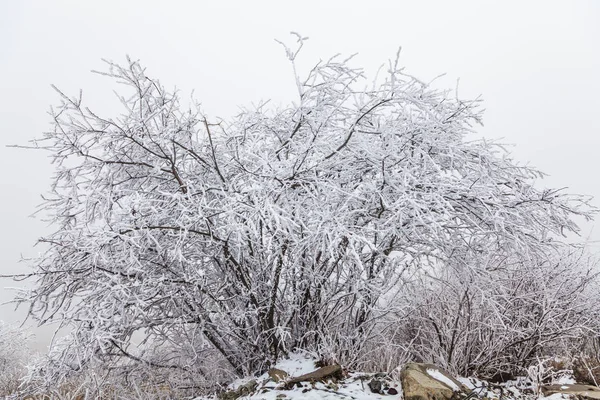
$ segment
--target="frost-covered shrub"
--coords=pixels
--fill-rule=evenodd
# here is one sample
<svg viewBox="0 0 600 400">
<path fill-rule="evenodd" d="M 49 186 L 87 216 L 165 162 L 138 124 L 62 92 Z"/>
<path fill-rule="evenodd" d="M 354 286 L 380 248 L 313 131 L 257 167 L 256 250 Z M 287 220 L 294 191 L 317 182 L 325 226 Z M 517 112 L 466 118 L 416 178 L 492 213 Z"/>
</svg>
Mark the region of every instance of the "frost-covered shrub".
<svg viewBox="0 0 600 400">
<path fill-rule="evenodd" d="M 585 198 L 533 186 L 542 173 L 512 161 L 498 144 L 465 139 L 482 119 L 478 101 L 463 100 L 408 75 L 392 62 L 385 76 L 370 83 L 348 60 L 334 58 L 318 64 L 304 76 L 293 76 L 299 94 L 293 103 L 278 109 L 262 104 L 226 121 L 211 119 L 197 108 L 182 108 L 178 93 L 166 90 L 134 60 L 123 66 L 110 62 L 104 75 L 122 84 L 122 115 L 101 116 L 86 108 L 81 95 L 72 99 L 60 92 L 62 104 L 53 111 L 54 129 L 35 144 L 52 155 L 57 172 L 43 208 L 57 230 L 42 240 L 49 250 L 33 263 L 34 289 L 21 298 L 30 304 L 32 316 L 46 322 L 57 321 L 72 331 L 64 350 L 58 348 L 44 373 L 60 377 L 96 362 L 129 372 L 138 365 L 190 375 L 210 373 L 215 360 L 196 356 L 208 349 L 236 375 L 263 370 L 294 348 L 321 349 L 356 365 L 368 363 L 368 358 L 400 334 L 396 328 L 405 321 L 390 321 L 407 309 L 401 299 L 425 266 L 439 263 L 441 279 L 451 272 L 453 250 L 461 247 L 463 260 L 477 259 L 483 250 L 501 247 L 514 254 L 546 254 L 563 232 L 577 231 L 573 216 L 591 217 L 592 211 Z M 294 69 L 302 37 L 297 50 L 285 48 Z M 148 347 L 136 347 L 134 337 L 142 338 Z M 450 294 L 441 307 L 453 306 Z M 424 305 L 430 297 L 423 286 Z"/>
<path fill-rule="evenodd" d="M 404 338 L 414 334 L 410 347 L 414 357 L 440 364 L 456 373 L 466 376 L 476 374 L 489 378 L 503 374 L 523 374 L 529 366 L 541 359 L 577 355 L 582 338 L 597 335 L 599 326 L 598 293 L 599 285 L 597 264 L 582 251 L 566 248 L 543 257 L 525 258 L 509 255 L 484 259 L 476 263 L 476 259 L 463 260 L 459 258 L 422 272 L 418 281 L 411 287 L 414 295 L 410 313 L 405 320 L 410 329 Z"/>
<path fill-rule="evenodd" d="M 28 346 L 29 340 L 29 335 L 24 329 L 4 323 L 0 320 L 0 396 L 5 396 L 10 394 L 16 392 L 25 373 L 25 364 L 29 361 L 30 353 Z"/>
</svg>

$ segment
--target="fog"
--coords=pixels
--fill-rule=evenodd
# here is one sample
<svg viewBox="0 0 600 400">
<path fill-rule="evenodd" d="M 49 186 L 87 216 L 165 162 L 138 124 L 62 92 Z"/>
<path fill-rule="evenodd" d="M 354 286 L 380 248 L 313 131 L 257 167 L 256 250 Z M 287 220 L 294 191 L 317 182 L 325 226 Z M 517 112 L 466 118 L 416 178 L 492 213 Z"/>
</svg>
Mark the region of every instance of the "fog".
<svg viewBox="0 0 600 400">
<path fill-rule="evenodd" d="M 595 177 L 599 167 L 600 124 L 598 114 L 600 107 L 600 3 L 591 1 L 417 2 L 373 1 L 283 2 L 279 1 L 239 2 L 141 1 L 18 1 L 0 3 L 0 128 L 1 134 L 0 161 L 1 215 L 0 248 L 1 274 L 27 273 L 27 266 L 18 259 L 36 255 L 35 240 L 53 228 L 46 223 L 30 216 L 49 187 L 52 168 L 45 153 L 5 147 L 11 144 L 25 144 L 51 127 L 47 109 L 59 99 L 49 84 L 54 84 L 68 94 L 76 94 L 81 87 L 91 107 L 110 114 L 120 111 L 107 78 L 89 73 L 93 69 L 103 69 L 101 58 L 124 62 L 126 54 L 143 62 L 149 75 L 157 78 L 168 87 L 176 86 L 188 95 L 193 89 L 208 117 L 229 118 L 242 106 L 270 99 L 276 104 L 292 101 L 295 95 L 293 73 L 282 48 L 274 39 L 292 42 L 291 30 L 310 37 L 299 60 L 301 74 L 320 59 L 338 53 L 357 54 L 353 62 L 373 74 L 402 47 L 400 62 L 408 72 L 426 81 L 445 73 L 436 85 L 453 88 L 457 85 L 461 97 L 472 98 L 481 95 L 487 110 L 479 134 L 488 138 L 504 138 L 516 160 L 533 165 L 550 175 L 538 186 L 567 187 L 570 192 L 600 196 L 600 181 Z M 0 321 L 22 322 L 27 308 L 4 305 L 0 307 Z M 53 330 L 30 327 L 36 335 L 35 348 L 44 349 Z M 0 302 L 10 301 L 14 292 L 4 287 L 24 285 L 0 278 Z M 590 224 L 582 226 L 582 235 L 594 243 L 600 236 Z"/>
</svg>

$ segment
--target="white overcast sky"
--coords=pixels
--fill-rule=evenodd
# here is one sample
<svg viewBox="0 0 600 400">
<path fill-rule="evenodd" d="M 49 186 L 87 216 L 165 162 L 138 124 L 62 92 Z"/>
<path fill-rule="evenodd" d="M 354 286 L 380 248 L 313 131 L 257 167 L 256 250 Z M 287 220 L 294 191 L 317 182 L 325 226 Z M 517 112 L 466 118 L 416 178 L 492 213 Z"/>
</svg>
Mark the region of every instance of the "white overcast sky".
<svg viewBox="0 0 600 400">
<path fill-rule="evenodd" d="M 88 71 L 102 68 L 101 57 L 121 62 L 127 54 L 142 61 L 150 75 L 169 87 L 176 86 L 188 94 L 193 88 L 207 115 L 224 118 L 236 112 L 239 106 L 272 98 L 279 104 L 295 99 L 292 71 L 276 38 L 291 42 L 290 30 L 310 37 L 299 63 L 305 67 L 336 53 L 359 53 L 354 62 L 372 73 L 402 46 L 401 64 L 412 74 L 426 81 L 446 72 L 441 83 L 452 88 L 460 77 L 460 95 L 468 99 L 482 94 L 487 109 L 479 136 L 501 139 L 516 146 L 511 150 L 516 159 L 537 167 L 550 175 L 539 186 L 568 187 L 571 192 L 593 195 L 600 200 L 600 155 L 600 1 L 307 1 L 163 1 L 0 0 L 0 139 L 0 274 L 25 271 L 18 258 L 35 254 L 34 241 L 49 229 L 45 223 L 29 217 L 49 185 L 52 170 L 44 153 L 7 148 L 4 144 L 24 144 L 50 127 L 47 109 L 58 101 L 50 83 L 73 95 L 81 88 L 92 106 L 110 112 L 117 108 L 109 81 Z M 10 306 L 0 306 L 0 320 L 15 322 L 23 318 L 24 310 L 14 311 Z M 3 287 L 16 284 L 0 278 L 0 303 L 9 300 L 13 293 Z M 48 330 L 36 330 L 39 349 L 47 343 Z M 585 225 L 584 235 L 598 241 L 600 233 Z"/>
</svg>

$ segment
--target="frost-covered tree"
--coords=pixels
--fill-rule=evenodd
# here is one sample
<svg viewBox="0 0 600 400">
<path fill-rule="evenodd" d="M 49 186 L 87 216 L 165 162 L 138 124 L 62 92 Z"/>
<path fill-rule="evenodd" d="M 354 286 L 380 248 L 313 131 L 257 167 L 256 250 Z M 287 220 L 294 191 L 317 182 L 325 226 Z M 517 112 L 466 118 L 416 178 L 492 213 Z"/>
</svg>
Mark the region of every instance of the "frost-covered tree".
<svg viewBox="0 0 600 400">
<path fill-rule="evenodd" d="M 52 111 L 54 128 L 35 144 L 51 153 L 57 173 L 42 208 L 57 229 L 42 240 L 48 249 L 33 265 L 34 288 L 21 299 L 30 304 L 31 315 L 43 323 L 58 321 L 72 332 L 65 345 L 56 349 L 52 379 L 94 363 L 115 363 L 131 369 L 138 365 L 198 374 L 211 372 L 204 360 L 218 357 L 237 374 L 260 370 L 291 349 L 335 346 L 343 357 L 343 349 L 360 349 L 371 341 L 381 319 L 396 306 L 394 299 L 416 270 L 437 260 L 448 261 L 458 246 L 466 257 L 505 248 L 525 259 L 545 252 L 566 233 L 577 231 L 573 216 L 591 217 L 592 211 L 584 198 L 535 187 L 540 171 L 515 163 L 497 143 L 465 139 L 482 119 L 478 101 L 463 100 L 408 75 L 392 61 L 385 77 L 369 83 L 361 70 L 350 66 L 351 61 L 335 57 L 314 66 L 306 75 L 294 74 L 298 97 L 292 104 L 276 110 L 263 104 L 226 121 L 206 117 L 197 106 L 183 108 L 177 92 L 167 90 L 134 60 L 123 66 L 108 61 L 104 75 L 125 86 L 118 98 L 124 108 L 121 115 L 101 116 L 85 106 L 81 95 L 72 98 L 59 91 L 63 103 Z M 296 49 L 285 48 L 293 69 L 303 38 Z M 143 338 L 142 345 L 134 345 L 133 337 Z"/>
</svg>

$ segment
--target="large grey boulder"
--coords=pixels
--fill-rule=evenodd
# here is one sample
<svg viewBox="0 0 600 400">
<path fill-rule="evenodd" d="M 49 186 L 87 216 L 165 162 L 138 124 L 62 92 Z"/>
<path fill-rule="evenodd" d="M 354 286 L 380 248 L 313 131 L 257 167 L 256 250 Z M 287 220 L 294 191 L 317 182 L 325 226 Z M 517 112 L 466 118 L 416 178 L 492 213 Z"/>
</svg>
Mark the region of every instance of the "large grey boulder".
<svg viewBox="0 0 600 400">
<path fill-rule="evenodd" d="M 446 371 L 432 364 L 412 363 L 406 364 L 401 373 L 401 380 L 404 396 L 404 400 L 445 400 L 456 399 L 467 395 L 470 391 L 467 387 L 458 381 Z"/>
</svg>

